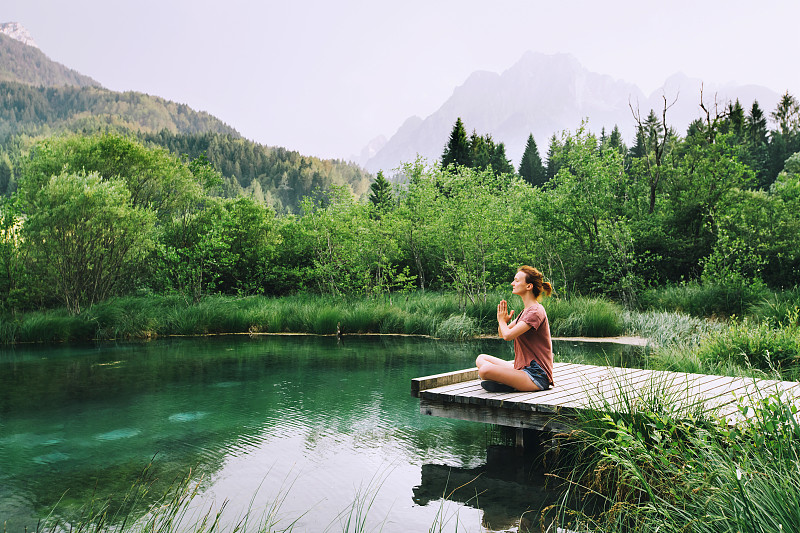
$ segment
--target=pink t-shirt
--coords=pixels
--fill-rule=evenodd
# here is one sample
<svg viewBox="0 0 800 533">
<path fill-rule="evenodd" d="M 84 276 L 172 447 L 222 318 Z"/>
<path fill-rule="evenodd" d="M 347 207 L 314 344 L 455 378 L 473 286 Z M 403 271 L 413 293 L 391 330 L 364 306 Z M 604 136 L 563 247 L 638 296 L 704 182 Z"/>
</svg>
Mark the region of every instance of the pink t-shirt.
<svg viewBox="0 0 800 533">
<path fill-rule="evenodd" d="M 522 311 L 517 320 L 521 320 L 531 326 L 529 330 L 516 338 L 514 344 L 514 351 L 515 355 L 514 364 L 515 369 L 522 369 L 530 365 L 531 361 L 536 361 L 541 368 L 546 372 L 549 382 L 553 384 L 552 370 L 553 366 L 552 344 L 548 319 L 544 307 L 538 302 Z"/>
</svg>

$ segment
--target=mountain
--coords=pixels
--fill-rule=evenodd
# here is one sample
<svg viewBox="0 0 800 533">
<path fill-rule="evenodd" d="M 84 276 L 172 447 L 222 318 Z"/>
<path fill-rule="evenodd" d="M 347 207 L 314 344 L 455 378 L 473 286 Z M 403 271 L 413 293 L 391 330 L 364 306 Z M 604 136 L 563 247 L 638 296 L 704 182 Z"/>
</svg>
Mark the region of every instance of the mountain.
<svg viewBox="0 0 800 533">
<path fill-rule="evenodd" d="M 185 105 L 141 93 L 131 92 L 120 93 L 103 88 L 97 81 L 50 59 L 36 46 L 26 29 L 18 23 L 2 23 L 0 27 L 0 117 L 0 140 L 17 133 L 37 134 L 63 130 L 72 131 L 89 131 L 103 128 L 124 129 L 137 132 L 157 132 L 165 129 L 174 132 L 197 133 L 209 131 L 240 136 L 234 129 L 207 113 L 195 111 Z"/>
<path fill-rule="evenodd" d="M 518 62 L 501 74 L 483 71 L 472 73 L 438 110 L 426 118 L 410 117 L 374 156 L 365 163 L 367 170 L 389 172 L 404 162 L 412 162 L 418 155 L 431 161 L 440 159 L 451 130 L 459 116 L 469 133 L 490 134 L 495 142 L 505 142 L 507 155 L 516 168 L 519 163 L 529 134 L 533 134 L 542 157 L 546 155 L 550 137 L 565 130 L 574 131 L 587 119 L 589 129 L 598 134 L 604 126 L 608 134 L 616 124 L 619 128 L 627 145 L 633 143 L 635 127 L 633 110 L 638 110 L 644 120 L 652 108 L 660 115 L 664 107 L 664 95 L 671 106 L 667 112 L 667 123 L 680 133 L 684 132 L 691 121 L 700 117 L 700 94 L 702 82 L 679 73 L 671 77 L 648 97 L 634 84 L 589 71 L 569 54 L 546 54 L 526 52 Z M 746 111 L 757 98 L 761 109 L 772 110 L 780 97 L 772 90 L 753 85 L 715 85 L 706 83 L 702 93 L 707 108 L 713 108 L 715 96 L 720 107 L 738 97 Z"/>
<path fill-rule="evenodd" d="M 102 87 L 99 83 L 91 78 L 66 67 L 48 58 L 35 44 L 25 28 L 19 23 L 0 23 L 0 81 L 11 81 L 36 86 L 51 87 L 66 86 L 89 87 Z"/>
<path fill-rule="evenodd" d="M 223 193 L 228 196 L 250 195 L 280 212 L 296 212 L 303 198 L 327 190 L 333 185 L 347 186 L 359 198 L 367 193 L 372 177 L 362 168 L 348 162 L 310 157 L 278 147 L 267 147 L 243 138 L 237 131 L 209 113 L 196 111 L 187 105 L 137 92 L 117 92 L 106 89 L 90 78 L 50 60 L 35 44 L 24 27 L 15 23 L 0 24 L 0 172 L 6 170 L 5 179 L 0 179 L 0 195 L 13 191 L 20 169 L 19 162 L 25 155 L 25 150 L 40 137 L 66 132 L 87 133 L 113 131 L 136 137 L 144 142 L 159 145 L 179 155 L 194 158 L 204 155 L 223 176 Z"/>
<path fill-rule="evenodd" d="M 0 23 L 0 34 L 4 34 L 14 39 L 32 47 L 39 48 L 26 28 L 17 22 L 7 22 L 5 23 Z"/>
</svg>

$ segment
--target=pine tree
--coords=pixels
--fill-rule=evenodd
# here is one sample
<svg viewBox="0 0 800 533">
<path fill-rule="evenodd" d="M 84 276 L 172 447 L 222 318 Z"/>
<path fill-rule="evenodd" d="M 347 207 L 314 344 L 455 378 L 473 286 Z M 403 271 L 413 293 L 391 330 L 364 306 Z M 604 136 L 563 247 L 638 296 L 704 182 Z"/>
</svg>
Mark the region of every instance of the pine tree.
<svg viewBox="0 0 800 533">
<path fill-rule="evenodd" d="M 767 120 L 756 99 L 753 103 L 750 111 L 745 121 L 746 136 L 750 144 L 756 146 L 763 143 L 766 144 L 768 140 Z"/>
<path fill-rule="evenodd" d="M 504 143 L 500 142 L 492 149 L 491 165 L 495 176 L 503 174 L 514 174 L 514 169 L 506 155 Z"/>
<path fill-rule="evenodd" d="M 442 167 L 447 167 L 451 165 L 472 167 L 470 144 L 467 138 L 466 131 L 460 117 L 459 117 L 454 126 L 449 139 L 442 156 Z"/>
<path fill-rule="evenodd" d="M 729 132 L 735 134 L 740 141 L 744 135 L 745 127 L 745 118 L 744 111 L 738 99 L 736 99 L 735 103 L 729 103 L 727 120 Z"/>
<path fill-rule="evenodd" d="M 494 145 L 493 141 L 489 135 L 483 136 L 479 136 L 474 129 L 470 139 L 471 167 L 480 170 L 486 169 L 492 163 L 492 154 L 494 150 Z"/>
<path fill-rule="evenodd" d="M 531 133 L 529 136 L 519 167 L 519 175 L 532 186 L 542 186 L 546 181 L 547 174 L 538 151 L 537 145 Z"/>
<path fill-rule="evenodd" d="M 796 132 L 800 127 L 800 102 L 793 96 L 787 92 L 782 97 L 777 106 L 775 111 L 770 115 L 778 127 L 777 132 L 785 136 Z"/>
<path fill-rule="evenodd" d="M 553 134 L 549 142 L 546 169 L 546 181 L 548 181 L 556 175 L 561 166 L 560 156 L 563 150 L 563 146 L 558 140 L 555 134 Z"/>
<path fill-rule="evenodd" d="M 623 154 L 627 151 L 623 141 L 621 133 L 618 126 L 615 125 L 608 139 L 606 146 L 611 149 L 615 149 L 619 151 Z"/>
<path fill-rule="evenodd" d="M 392 208 L 394 201 L 390 183 L 385 178 L 382 171 L 379 171 L 374 182 L 370 186 L 371 191 L 369 197 L 369 199 L 378 212 L 384 212 Z"/>
</svg>

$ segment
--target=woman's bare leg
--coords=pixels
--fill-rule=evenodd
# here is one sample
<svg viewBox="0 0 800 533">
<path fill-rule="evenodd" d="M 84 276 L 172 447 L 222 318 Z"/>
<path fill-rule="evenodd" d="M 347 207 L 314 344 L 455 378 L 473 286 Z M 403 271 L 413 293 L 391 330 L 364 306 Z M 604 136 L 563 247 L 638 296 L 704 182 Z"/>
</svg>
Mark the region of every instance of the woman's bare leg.
<svg viewBox="0 0 800 533">
<path fill-rule="evenodd" d="M 496 381 L 510 386 L 520 391 L 537 391 L 541 389 L 532 381 L 527 373 L 521 370 L 514 369 L 513 365 L 513 361 L 508 361 L 486 354 L 480 354 L 476 360 L 476 364 L 481 379 Z"/>
</svg>

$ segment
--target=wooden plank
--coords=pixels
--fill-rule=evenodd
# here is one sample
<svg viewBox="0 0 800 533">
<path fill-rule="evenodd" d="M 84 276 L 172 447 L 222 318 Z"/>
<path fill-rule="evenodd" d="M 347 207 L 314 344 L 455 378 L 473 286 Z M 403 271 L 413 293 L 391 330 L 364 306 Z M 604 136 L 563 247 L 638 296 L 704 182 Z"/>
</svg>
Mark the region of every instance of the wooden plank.
<svg viewBox="0 0 800 533">
<path fill-rule="evenodd" d="M 699 408 L 717 414 L 729 423 L 735 423 L 743 419 L 738 407 L 740 401 L 756 401 L 771 394 L 779 393 L 783 401 L 792 403 L 800 408 L 800 383 L 746 378 L 736 378 L 710 375 L 565 363 L 554 363 L 553 373 L 556 385 L 547 391 L 491 393 L 481 388 L 476 368 L 419 378 L 411 382 L 413 391 L 417 381 L 416 395 L 420 398 L 421 413 L 433 415 L 524 428 L 565 430 L 577 411 L 604 406 L 613 409 L 625 409 L 630 402 L 647 401 L 650 395 L 657 395 L 662 391 L 670 401 L 687 409 Z"/>
<path fill-rule="evenodd" d="M 717 407 L 717 413 L 720 417 L 730 421 L 731 420 L 741 421 L 746 419 L 739 408 L 742 403 L 751 407 L 756 403 L 766 400 L 771 397 L 777 398 L 779 402 L 790 404 L 800 405 L 800 383 L 786 382 L 771 380 L 759 380 L 749 385 L 744 391 L 744 393 L 734 398 L 728 403 Z"/>
<path fill-rule="evenodd" d="M 420 412 L 425 415 L 438 416 L 476 422 L 486 423 L 518 428 L 554 431 L 568 431 L 570 426 L 546 414 L 531 412 L 525 413 L 518 411 L 487 406 L 457 404 L 421 399 L 420 406 Z"/>
<path fill-rule="evenodd" d="M 419 392 L 423 390 L 434 388 L 441 386 L 473 380 L 478 378 L 478 372 L 477 368 L 468 369 L 416 378 L 412 379 L 411 390 L 412 396 L 419 397 Z"/>
<path fill-rule="evenodd" d="M 586 398 L 590 393 L 592 386 L 597 387 L 599 383 L 607 383 L 615 378 L 610 367 L 603 367 L 603 372 L 587 374 L 580 380 L 572 383 L 568 387 L 564 387 L 549 394 L 544 394 L 541 396 L 532 396 L 526 400 L 532 402 L 536 402 L 538 410 L 546 410 L 557 411 L 559 407 L 569 406 L 573 407 L 587 403 Z M 642 379 L 647 375 L 646 371 L 638 370 L 633 370 L 627 374 L 627 379 Z"/>
</svg>

